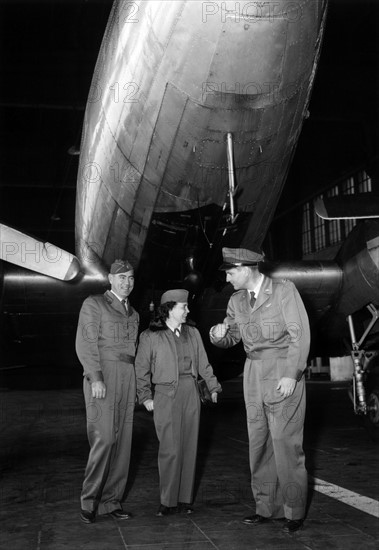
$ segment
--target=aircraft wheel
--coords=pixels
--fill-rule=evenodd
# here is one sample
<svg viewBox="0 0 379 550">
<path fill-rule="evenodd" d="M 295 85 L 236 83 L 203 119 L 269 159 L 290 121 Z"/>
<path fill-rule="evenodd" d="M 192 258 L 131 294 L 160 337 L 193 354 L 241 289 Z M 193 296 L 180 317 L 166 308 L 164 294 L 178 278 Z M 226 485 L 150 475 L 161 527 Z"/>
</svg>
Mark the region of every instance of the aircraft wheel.
<svg viewBox="0 0 379 550">
<path fill-rule="evenodd" d="M 371 437 L 375 440 L 379 442 L 379 388 L 375 388 L 369 393 L 367 401 L 368 411 L 365 419 L 366 427 L 367 427 Z"/>
</svg>

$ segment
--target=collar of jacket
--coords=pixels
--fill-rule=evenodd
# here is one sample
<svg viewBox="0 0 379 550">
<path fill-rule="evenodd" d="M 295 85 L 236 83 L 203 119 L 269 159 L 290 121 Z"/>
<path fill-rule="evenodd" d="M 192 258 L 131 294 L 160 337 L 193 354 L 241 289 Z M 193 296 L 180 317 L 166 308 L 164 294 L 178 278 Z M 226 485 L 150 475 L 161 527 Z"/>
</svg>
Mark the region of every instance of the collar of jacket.
<svg viewBox="0 0 379 550">
<path fill-rule="evenodd" d="M 111 306 L 119 312 L 125 315 L 131 315 L 132 312 L 132 308 L 129 301 L 128 302 L 128 313 L 126 310 L 124 306 L 121 302 L 117 297 L 117 296 L 108 290 L 104 293 L 104 298 L 108 304 L 113 305 Z"/>
<path fill-rule="evenodd" d="M 197 359 L 196 346 L 193 340 L 193 334 L 187 325 L 184 323 L 181 325 L 182 329 L 182 334 L 186 334 L 188 344 L 191 361 L 191 367 L 192 375 L 197 379 L 198 371 L 198 363 Z M 176 387 L 178 382 L 179 376 L 179 367 L 176 350 L 175 335 L 167 326 L 167 330 L 165 334 L 167 338 L 167 342 L 170 348 L 173 357 L 175 361 L 176 377 Z"/>
<path fill-rule="evenodd" d="M 166 323 L 165 323 L 161 326 L 150 326 L 149 328 L 152 332 L 156 332 L 168 330 L 168 331 L 172 332 L 170 328 L 168 327 Z M 188 326 L 195 326 L 195 324 L 194 323 L 190 321 L 191 322 L 182 323 L 181 326 L 181 332 L 185 331 L 186 334 L 188 331 Z"/>
<path fill-rule="evenodd" d="M 259 308 L 271 297 L 272 293 L 272 279 L 264 275 L 264 279 L 263 279 L 261 287 L 256 300 L 253 311 Z M 244 302 L 250 303 L 250 292 L 246 289 L 241 296 Z"/>
</svg>

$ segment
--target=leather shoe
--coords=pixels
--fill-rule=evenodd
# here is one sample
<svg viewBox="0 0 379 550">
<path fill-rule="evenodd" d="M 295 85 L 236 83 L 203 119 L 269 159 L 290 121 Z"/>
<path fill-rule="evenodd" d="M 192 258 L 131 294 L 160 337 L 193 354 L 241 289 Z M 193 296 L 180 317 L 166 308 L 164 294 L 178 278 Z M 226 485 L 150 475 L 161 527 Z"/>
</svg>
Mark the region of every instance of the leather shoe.
<svg viewBox="0 0 379 550">
<path fill-rule="evenodd" d="M 81 521 L 87 524 L 89 524 L 95 522 L 95 512 L 81 509 L 80 517 Z"/>
<path fill-rule="evenodd" d="M 251 525 L 259 524 L 267 522 L 271 519 L 270 518 L 264 517 L 258 514 L 256 514 L 254 515 L 245 517 L 242 521 L 242 522 L 246 524 Z"/>
<path fill-rule="evenodd" d="M 292 520 L 286 519 L 283 527 L 283 531 L 290 533 L 294 532 L 298 530 L 302 527 L 304 519 L 294 520 Z"/>
<path fill-rule="evenodd" d="M 166 506 L 161 504 L 158 509 L 157 513 L 156 514 L 157 517 L 161 517 L 166 516 L 170 514 L 170 508 Z"/>
<path fill-rule="evenodd" d="M 192 514 L 194 511 L 193 507 L 190 504 L 178 502 L 178 512 L 181 513 Z"/>
<path fill-rule="evenodd" d="M 122 508 L 114 510 L 108 514 L 116 519 L 123 520 L 130 519 L 132 516 L 133 515 L 129 512 L 124 511 Z"/>
</svg>

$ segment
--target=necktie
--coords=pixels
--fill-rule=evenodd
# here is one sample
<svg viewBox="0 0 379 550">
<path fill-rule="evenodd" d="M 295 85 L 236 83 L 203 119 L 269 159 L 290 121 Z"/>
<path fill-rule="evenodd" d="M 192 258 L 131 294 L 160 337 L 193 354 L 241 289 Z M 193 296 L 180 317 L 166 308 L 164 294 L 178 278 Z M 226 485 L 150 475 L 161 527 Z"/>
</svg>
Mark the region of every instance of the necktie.
<svg viewBox="0 0 379 550">
<path fill-rule="evenodd" d="M 121 302 L 124 307 L 126 312 L 128 311 L 127 303 L 126 299 L 122 299 Z"/>
<path fill-rule="evenodd" d="M 174 332 L 177 337 L 180 337 L 180 331 L 177 327 Z"/>
<path fill-rule="evenodd" d="M 253 292 L 249 293 L 251 294 L 250 299 L 250 304 L 253 309 L 256 301 L 255 294 L 254 292 Z"/>
</svg>

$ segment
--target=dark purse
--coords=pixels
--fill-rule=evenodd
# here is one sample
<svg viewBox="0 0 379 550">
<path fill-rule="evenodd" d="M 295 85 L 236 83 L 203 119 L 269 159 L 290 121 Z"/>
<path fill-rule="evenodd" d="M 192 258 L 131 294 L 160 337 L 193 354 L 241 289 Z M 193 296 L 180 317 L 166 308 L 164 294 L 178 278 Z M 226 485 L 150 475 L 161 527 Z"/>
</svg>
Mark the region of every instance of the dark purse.
<svg viewBox="0 0 379 550">
<path fill-rule="evenodd" d="M 201 378 L 200 378 L 196 381 L 200 400 L 202 404 L 207 405 L 213 404 L 212 397 L 205 380 Z"/>
</svg>

